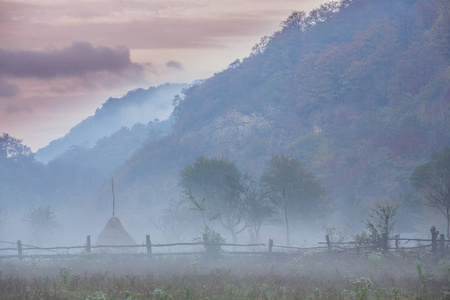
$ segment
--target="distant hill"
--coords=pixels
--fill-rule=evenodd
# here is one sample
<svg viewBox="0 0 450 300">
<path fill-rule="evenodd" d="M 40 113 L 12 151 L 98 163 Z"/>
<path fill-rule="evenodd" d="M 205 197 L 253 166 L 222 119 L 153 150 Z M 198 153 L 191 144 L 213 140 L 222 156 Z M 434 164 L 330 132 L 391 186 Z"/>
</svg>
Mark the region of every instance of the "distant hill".
<svg viewBox="0 0 450 300">
<path fill-rule="evenodd" d="M 169 118 L 168 120 L 160 121 L 159 120 L 151 121 L 146 125 L 139 123 L 130 128 L 123 127 L 109 136 L 99 139 L 93 147 L 89 148 L 82 146 L 72 146 L 61 154 L 48 163 L 48 168 L 51 169 L 60 166 L 63 168 L 69 166 L 74 166 L 98 173 L 100 177 L 109 176 L 126 162 L 136 150 L 140 148 L 145 142 L 158 140 L 170 133 L 172 128 L 173 118 Z"/>
<path fill-rule="evenodd" d="M 398 197 L 408 192 L 410 175 L 414 167 L 428 159 L 432 153 L 450 145 L 450 64 L 450 5 L 448 1 L 434 0 L 344 0 L 323 5 L 309 14 L 295 12 L 283 22 L 280 30 L 254 47 L 251 55 L 242 61 L 237 60 L 211 78 L 186 90 L 184 99 L 176 106 L 174 129 L 171 134 L 157 141 L 151 141 L 138 150 L 119 172 L 117 183 L 122 197 L 130 200 L 133 205 L 147 204 L 165 206 L 168 201 L 180 197 L 177 185 L 180 170 L 200 156 L 222 156 L 234 161 L 240 169 L 258 175 L 272 155 L 282 153 L 297 157 L 320 177 L 339 206 L 347 205 L 380 197 Z M 107 201 L 105 188 L 96 195 L 101 202 Z"/>
<path fill-rule="evenodd" d="M 181 94 L 181 91 L 190 85 L 184 84 L 165 84 L 157 87 L 151 87 L 147 89 L 137 89 L 129 92 L 121 98 L 110 98 L 103 104 L 101 108 L 97 109 L 94 115 L 87 118 L 72 128 L 68 134 L 61 138 L 53 141 L 47 146 L 37 151 L 35 156 L 37 160 L 45 163 L 53 159 L 71 147 L 76 146 L 84 148 L 90 148 L 94 146 L 98 140 L 111 135 L 123 127 L 131 128 L 138 123 L 146 124 L 155 119 L 159 119 L 163 120 L 168 119 L 171 114 L 173 109 L 172 102 L 175 95 Z"/>
</svg>

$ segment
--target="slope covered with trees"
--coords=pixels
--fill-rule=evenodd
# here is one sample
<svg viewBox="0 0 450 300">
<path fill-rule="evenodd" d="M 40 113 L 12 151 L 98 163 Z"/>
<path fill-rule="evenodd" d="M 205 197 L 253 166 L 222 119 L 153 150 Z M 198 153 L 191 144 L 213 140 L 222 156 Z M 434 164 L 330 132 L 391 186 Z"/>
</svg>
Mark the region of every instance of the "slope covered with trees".
<svg viewBox="0 0 450 300">
<path fill-rule="evenodd" d="M 237 60 L 227 68 L 205 81 L 186 90 L 184 99 L 178 101 L 174 113 L 176 119 L 173 133 L 157 142 L 150 142 L 140 149 L 122 169 L 118 179 L 123 195 L 132 203 L 140 202 L 161 205 L 173 198 L 179 197 L 177 185 L 180 170 L 200 156 L 213 157 L 225 157 L 234 162 L 239 169 L 259 175 L 268 160 L 275 154 L 285 154 L 297 158 L 320 177 L 330 196 L 341 205 L 354 201 L 373 199 L 377 197 L 395 197 L 406 194 L 410 188 L 409 177 L 416 166 L 450 143 L 449 117 L 450 111 L 450 81 L 449 56 L 450 3 L 442 0 L 380 0 L 344 0 L 323 5 L 309 14 L 295 12 L 281 24 L 281 29 L 269 37 L 265 37 L 254 47 L 250 56 L 241 61 Z"/>
</svg>

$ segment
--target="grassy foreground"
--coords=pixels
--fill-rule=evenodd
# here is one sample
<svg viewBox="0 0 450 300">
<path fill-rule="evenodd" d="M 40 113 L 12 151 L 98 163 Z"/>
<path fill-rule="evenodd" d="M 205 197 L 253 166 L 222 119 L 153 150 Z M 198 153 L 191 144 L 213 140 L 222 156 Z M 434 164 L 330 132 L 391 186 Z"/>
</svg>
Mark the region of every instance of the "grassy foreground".
<svg viewBox="0 0 450 300">
<path fill-rule="evenodd" d="M 399 253 L 383 256 L 380 252 L 367 255 L 342 254 L 307 254 L 278 257 L 256 256 L 235 257 L 223 256 L 214 259 L 203 257 L 155 257 L 151 259 L 144 257 L 107 256 L 99 257 L 88 255 L 72 259 L 30 259 L 22 261 L 0 261 L 0 299 L 197 299 L 450 299 L 450 259 L 436 260 L 426 254 L 413 254 Z"/>
</svg>

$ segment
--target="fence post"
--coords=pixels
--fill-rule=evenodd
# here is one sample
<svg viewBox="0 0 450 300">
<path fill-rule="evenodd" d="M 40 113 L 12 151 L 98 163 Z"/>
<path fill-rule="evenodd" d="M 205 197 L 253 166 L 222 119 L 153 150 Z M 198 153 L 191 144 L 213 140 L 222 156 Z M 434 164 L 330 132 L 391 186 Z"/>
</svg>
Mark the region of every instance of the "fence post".
<svg viewBox="0 0 450 300">
<path fill-rule="evenodd" d="M 151 245 L 150 235 L 146 235 L 146 241 L 147 255 L 151 256 L 150 255 L 152 254 L 152 250 Z"/>
<path fill-rule="evenodd" d="M 330 240 L 329 235 L 326 235 L 326 239 L 328 251 L 331 251 L 331 244 Z"/>
<path fill-rule="evenodd" d="M 90 235 L 88 235 L 86 241 L 86 252 L 89 253 L 91 252 L 91 240 Z"/>
<path fill-rule="evenodd" d="M 430 230 L 431 234 L 432 244 L 432 254 L 436 255 L 437 253 L 437 237 L 439 233 L 439 231 L 437 231 L 435 226 L 432 226 Z"/>
<path fill-rule="evenodd" d="M 382 232 L 382 247 L 383 251 L 385 254 L 388 253 L 389 249 L 388 240 L 388 235 L 385 231 L 383 234 Z"/>
<path fill-rule="evenodd" d="M 445 236 L 444 234 L 440 234 L 440 241 L 439 245 L 441 257 L 442 256 L 445 254 Z"/>
<path fill-rule="evenodd" d="M 269 246 L 268 253 L 271 254 L 273 249 L 273 239 L 269 239 Z"/>
<path fill-rule="evenodd" d="M 17 246 L 18 250 L 19 260 L 22 260 L 23 256 L 22 245 L 21 240 L 18 240 L 17 242 Z"/>
<path fill-rule="evenodd" d="M 395 235 L 395 248 L 397 252 L 399 250 L 400 240 L 399 241 L 400 237 L 400 234 L 396 234 L 398 235 Z"/>
<path fill-rule="evenodd" d="M 209 241 L 208 238 L 208 236 L 205 232 L 203 235 L 203 240 L 204 248 L 206 253 L 212 252 L 212 250 L 211 246 L 212 246 Z"/>
</svg>

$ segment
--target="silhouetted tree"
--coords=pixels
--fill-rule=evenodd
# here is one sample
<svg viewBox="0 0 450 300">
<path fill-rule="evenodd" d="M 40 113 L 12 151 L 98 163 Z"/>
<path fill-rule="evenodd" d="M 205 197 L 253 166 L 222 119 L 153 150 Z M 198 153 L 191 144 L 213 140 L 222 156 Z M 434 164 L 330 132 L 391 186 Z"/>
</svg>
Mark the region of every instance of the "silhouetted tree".
<svg viewBox="0 0 450 300">
<path fill-rule="evenodd" d="M 268 222 L 275 213 L 276 208 L 272 202 L 268 198 L 260 188 L 258 184 L 247 175 L 244 177 L 243 184 L 243 192 L 241 197 L 242 201 L 242 207 L 246 214 L 247 223 L 254 237 L 255 242 L 259 242 L 260 229 L 264 222 Z"/>
<path fill-rule="evenodd" d="M 30 232 L 32 240 L 38 243 L 43 243 L 47 241 L 51 236 L 55 234 L 58 229 L 60 228 L 60 224 L 56 220 L 54 212 L 48 205 L 44 207 L 39 207 L 35 209 L 30 213 L 26 215 L 24 220 Z"/>
<path fill-rule="evenodd" d="M 181 171 L 180 178 L 180 184 L 186 194 L 190 194 L 194 199 L 204 199 L 204 203 L 201 207 L 205 214 L 205 218 L 209 219 L 217 215 L 217 219 L 225 229 L 231 233 L 234 242 L 237 242 L 237 235 L 247 228 L 245 221 L 245 215 L 241 205 L 240 199 L 242 191 L 241 176 L 234 163 L 224 158 L 214 158 L 208 159 L 200 156 L 193 164 L 186 167 Z"/>
<path fill-rule="evenodd" d="M 192 222 L 199 218 L 194 214 L 190 208 L 185 206 L 182 201 L 174 201 L 169 204 L 169 206 L 165 209 L 155 218 L 150 217 L 149 220 L 152 225 L 162 233 L 167 243 L 182 242 L 186 241 L 186 238 L 188 238 L 188 233 L 192 226 L 191 227 Z"/>
<path fill-rule="evenodd" d="M 375 209 L 371 209 L 368 215 L 368 219 L 363 222 L 366 227 L 371 233 L 372 241 L 377 241 L 377 247 L 381 247 L 386 253 L 388 249 L 388 240 L 391 232 L 396 222 L 394 218 L 397 212 L 398 208 L 397 204 L 390 204 L 382 205 L 378 204 Z"/>
<path fill-rule="evenodd" d="M 318 178 L 314 174 L 307 170 L 297 158 L 281 155 L 276 155 L 270 160 L 266 169 L 261 177 L 261 183 L 268 196 L 277 206 L 283 208 L 286 227 L 286 241 L 289 246 L 289 230 L 288 211 L 297 215 L 317 214 L 320 206 L 325 202 L 326 190 L 320 183 Z"/>
<path fill-rule="evenodd" d="M 32 153 L 30 148 L 22 144 L 22 140 L 13 137 L 7 133 L 3 133 L 0 137 L 0 160 L 12 159 L 18 161 L 23 159 L 32 157 Z"/>
<path fill-rule="evenodd" d="M 447 219 L 447 237 L 450 237 L 449 233 L 450 229 L 450 148 L 446 147 L 441 151 L 433 154 L 430 161 L 415 168 L 410 178 L 412 184 L 415 189 L 423 193 L 425 198 L 425 205 L 437 208 Z"/>
</svg>

